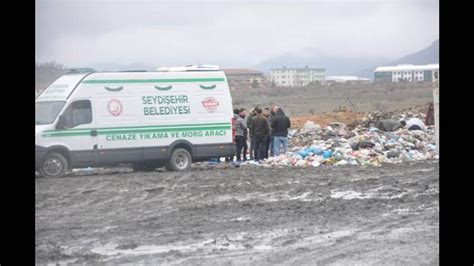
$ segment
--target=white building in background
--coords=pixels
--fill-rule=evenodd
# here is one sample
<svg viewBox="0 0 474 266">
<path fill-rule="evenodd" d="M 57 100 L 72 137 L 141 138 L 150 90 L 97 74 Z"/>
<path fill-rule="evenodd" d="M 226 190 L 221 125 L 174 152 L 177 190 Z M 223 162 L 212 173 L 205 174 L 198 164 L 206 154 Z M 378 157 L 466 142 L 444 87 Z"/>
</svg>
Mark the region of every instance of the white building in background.
<svg viewBox="0 0 474 266">
<path fill-rule="evenodd" d="M 374 78 L 375 82 L 422 82 L 426 81 L 431 82 L 432 80 L 433 70 L 439 69 L 439 64 L 430 64 L 426 65 L 407 65 L 387 66 L 377 67 L 374 72 Z"/>
<path fill-rule="evenodd" d="M 275 69 L 271 69 L 270 73 L 270 77 L 273 82 L 278 86 L 294 87 L 305 86 L 312 83 L 318 83 L 324 85 L 326 84 L 326 69 L 322 68 L 310 68 L 307 66 L 304 68 L 286 68 L 286 67 Z"/>
<path fill-rule="evenodd" d="M 371 82 L 371 80 L 367 78 L 363 78 L 355 76 L 327 76 L 326 79 L 327 84 L 367 84 Z"/>
</svg>

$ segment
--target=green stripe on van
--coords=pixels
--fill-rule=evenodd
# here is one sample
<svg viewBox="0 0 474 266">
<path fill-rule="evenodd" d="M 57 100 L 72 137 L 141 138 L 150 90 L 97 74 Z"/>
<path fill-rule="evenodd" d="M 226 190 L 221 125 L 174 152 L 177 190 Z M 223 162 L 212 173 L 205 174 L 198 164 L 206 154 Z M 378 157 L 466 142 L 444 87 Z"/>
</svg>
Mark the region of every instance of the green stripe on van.
<svg viewBox="0 0 474 266">
<path fill-rule="evenodd" d="M 164 132 L 168 132 L 195 131 L 200 130 L 198 131 L 209 130 L 230 130 L 232 125 L 228 124 L 227 126 L 217 126 L 195 127 L 178 127 L 156 128 L 126 128 L 110 130 L 101 129 L 97 129 L 97 135 L 118 134 L 143 133 Z M 60 131 L 42 134 L 43 137 L 55 137 L 78 136 L 83 136 L 90 135 L 90 130 L 86 131 Z"/>
<path fill-rule="evenodd" d="M 164 128 L 171 128 L 186 127 L 190 127 L 211 126 L 228 126 L 231 124 L 227 122 L 221 122 L 219 123 L 209 123 L 191 124 L 187 124 L 167 125 L 145 126 L 122 127 L 117 127 L 95 128 L 88 128 L 72 129 L 60 130 L 62 131 L 54 130 L 48 130 L 44 131 L 44 133 L 57 132 L 80 132 L 85 131 L 89 132 L 91 130 L 112 130 L 121 129 L 119 130 L 126 129 L 143 129 Z"/>
<path fill-rule="evenodd" d="M 87 80 L 82 81 L 81 83 L 88 84 L 119 84 L 142 83 L 173 83 L 200 82 L 223 82 L 226 80 L 223 78 L 185 78 L 181 79 L 135 79 L 113 80 L 101 80 L 97 79 Z"/>
<path fill-rule="evenodd" d="M 98 131 L 98 135 L 117 134 L 138 133 L 145 133 L 162 132 L 166 132 L 187 131 L 194 131 L 198 130 L 202 131 L 207 130 L 224 130 L 231 129 L 231 127 L 229 126 L 217 126 L 215 127 L 202 127 L 182 128 L 174 128 L 154 129 L 150 129 L 130 130 L 124 130 L 104 131 Z"/>
</svg>

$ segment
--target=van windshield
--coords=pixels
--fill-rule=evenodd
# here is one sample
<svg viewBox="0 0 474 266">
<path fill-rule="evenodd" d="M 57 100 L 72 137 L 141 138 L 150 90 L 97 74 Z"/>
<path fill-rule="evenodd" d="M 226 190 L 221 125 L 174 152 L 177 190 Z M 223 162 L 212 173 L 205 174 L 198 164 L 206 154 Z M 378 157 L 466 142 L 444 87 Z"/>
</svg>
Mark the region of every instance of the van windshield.
<svg viewBox="0 0 474 266">
<path fill-rule="evenodd" d="M 65 101 L 49 101 L 45 102 L 36 102 L 35 113 L 35 125 L 40 125 L 51 124 L 55 119 L 63 107 L 65 103 Z"/>
</svg>

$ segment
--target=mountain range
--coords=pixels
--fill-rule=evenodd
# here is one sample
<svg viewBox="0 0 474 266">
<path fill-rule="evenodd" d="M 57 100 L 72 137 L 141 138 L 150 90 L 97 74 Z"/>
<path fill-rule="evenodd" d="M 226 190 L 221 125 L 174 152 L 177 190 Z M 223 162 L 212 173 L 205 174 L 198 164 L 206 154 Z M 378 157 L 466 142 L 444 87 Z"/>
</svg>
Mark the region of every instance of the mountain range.
<svg viewBox="0 0 474 266">
<path fill-rule="evenodd" d="M 403 57 L 396 60 L 390 61 L 383 64 L 388 66 L 392 65 L 409 64 L 434 64 L 439 63 L 439 40 L 436 40 L 429 46 L 417 52 L 408 55 Z M 373 78 L 373 72 L 378 65 L 372 65 L 365 69 L 353 74 L 357 76 L 369 78 Z"/>
<path fill-rule="evenodd" d="M 429 46 L 421 50 L 398 59 L 393 60 L 381 58 L 360 58 L 338 57 L 325 55 L 311 49 L 306 49 L 302 52 L 296 53 L 288 53 L 265 60 L 254 66 L 258 70 L 266 72 L 273 68 L 280 68 L 284 66 L 289 67 L 322 67 L 326 69 L 326 75 L 352 75 L 369 78 L 373 78 L 373 70 L 378 66 L 387 65 L 410 64 L 422 64 L 439 63 L 439 40 L 436 40 Z"/>
</svg>

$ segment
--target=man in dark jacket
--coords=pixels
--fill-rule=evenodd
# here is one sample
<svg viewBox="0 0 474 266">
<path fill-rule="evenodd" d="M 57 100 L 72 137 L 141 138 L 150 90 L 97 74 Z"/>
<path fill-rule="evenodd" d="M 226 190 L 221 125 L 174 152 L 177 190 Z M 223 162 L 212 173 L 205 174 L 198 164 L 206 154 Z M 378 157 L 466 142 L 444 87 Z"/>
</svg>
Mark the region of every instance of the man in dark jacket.
<svg viewBox="0 0 474 266">
<path fill-rule="evenodd" d="M 283 145 L 283 151 L 285 155 L 288 150 L 288 130 L 291 126 L 290 119 L 286 116 L 281 108 L 278 108 L 276 114 L 273 118 L 271 123 L 273 143 L 273 150 L 274 148 L 273 155 L 278 157 L 280 154 L 280 146 Z"/>
<path fill-rule="evenodd" d="M 271 130 L 271 126 L 270 129 L 266 142 L 266 147 L 265 151 L 264 158 L 268 158 L 269 153 L 273 153 L 272 145 Z M 264 108 L 263 112 L 262 113 L 263 115 L 266 119 L 270 127 L 271 123 L 271 113 L 270 108 Z"/>
<path fill-rule="evenodd" d="M 256 113 L 255 108 L 254 108 L 251 113 L 248 114 L 245 119 L 247 125 L 248 131 L 249 129 L 250 146 L 249 150 L 250 160 L 253 160 L 254 158 L 255 136 L 254 138 L 251 128 L 252 128 L 252 120 L 256 115 Z"/>
<path fill-rule="evenodd" d="M 254 136 L 255 139 L 254 156 L 255 161 L 259 161 L 265 159 L 266 145 L 267 139 L 269 135 L 269 125 L 267 120 L 262 114 L 262 109 L 258 107 L 255 108 L 257 115 L 252 119 L 251 124 L 250 134 Z"/>
</svg>

